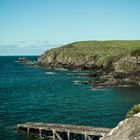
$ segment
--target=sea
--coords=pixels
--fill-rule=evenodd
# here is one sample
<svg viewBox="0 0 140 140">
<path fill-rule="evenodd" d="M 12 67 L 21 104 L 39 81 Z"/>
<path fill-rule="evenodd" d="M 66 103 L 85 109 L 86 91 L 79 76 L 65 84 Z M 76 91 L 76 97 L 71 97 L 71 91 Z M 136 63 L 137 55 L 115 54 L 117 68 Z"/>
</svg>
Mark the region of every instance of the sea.
<svg viewBox="0 0 140 140">
<path fill-rule="evenodd" d="M 81 76 L 82 74 L 89 73 L 89 71 L 72 70 L 60 69 L 50 69 L 38 67 L 31 66 L 21 63 L 15 62 L 20 56 L 1 56 L 0 59 L 0 140 L 34 140 L 39 138 L 28 137 L 17 133 L 16 126 L 17 124 L 29 122 L 44 122 L 51 123 L 68 124 L 83 125 L 99 127 L 105 127 L 112 128 L 116 126 L 120 121 L 124 119 L 128 110 L 135 104 L 140 103 L 140 88 L 134 87 L 130 87 L 108 88 L 101 90 L 97 89 L 93 89 L 91 85 L 80 85 L 77 81 L 93 80 L 93 78 Z M 34 61 L 37 60 L 37 56 L 28 56 L 26 57 Z"/>
</svg>

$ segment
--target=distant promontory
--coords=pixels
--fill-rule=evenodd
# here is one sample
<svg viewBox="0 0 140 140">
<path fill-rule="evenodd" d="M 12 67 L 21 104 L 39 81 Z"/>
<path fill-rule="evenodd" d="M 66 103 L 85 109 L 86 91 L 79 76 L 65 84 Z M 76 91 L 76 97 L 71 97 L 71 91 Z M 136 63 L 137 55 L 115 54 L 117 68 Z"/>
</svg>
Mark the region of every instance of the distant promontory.
<svg viewBox="0 0 140 140">
<path fill-rule="evenodd" d="M 98 87 L 108 86 L 135 85 L 137 86 L 140 85 L 140 40 L 115 40 L 111 41 L 86 41 L 76 42 L 63 46 L 59 48 L 52 49 L 47 51 L 38 58 L 38 63 L 40 66 L 53 68 L 55 67 L 71 69 L 78 69 L 89 70 L 93 71 L 93 76 L 97 76 L 95 77 L 99 80 L 96 81 Z M 92 84 L 92 81 L 88 82 Z"/>
</svg>

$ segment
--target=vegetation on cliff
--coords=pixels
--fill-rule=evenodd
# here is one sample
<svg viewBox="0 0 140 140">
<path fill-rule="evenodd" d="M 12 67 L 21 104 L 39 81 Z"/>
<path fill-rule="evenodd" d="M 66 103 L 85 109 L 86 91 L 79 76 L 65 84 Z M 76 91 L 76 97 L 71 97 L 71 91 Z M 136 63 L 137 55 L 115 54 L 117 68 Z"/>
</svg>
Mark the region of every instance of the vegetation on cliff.
<svg viewBox="0 0 140 140">
<path fill-rule="evenodd" d="M 51 64 L 57 66 L 68 64 L 72 66 L 85 66 L 90 67 L 94 66 L 101 67 L 104 65 L 105 66 L 110 63 L 118 61 L 121 58 L 125 56 L 134 56 L 134 54 L 137 54 L 137 49 L 139 55 L 140 45 L 140 41 L 80 41 L 82 42 L 77 42 L 69 44 L 59 48 L 52 49 L 47 51 L 39 58 L 39 62 L 44 65 L 48 65 Z"/>
<path fill-rule="evenodd" d="M 130 118 L 131 117 L 135 114 L 139 113 L 140 111 L 140 104 L 136 104 L 138 105 L 135 105 L 130 109 L 126 115 L 126 118 Z"/>
</svg>

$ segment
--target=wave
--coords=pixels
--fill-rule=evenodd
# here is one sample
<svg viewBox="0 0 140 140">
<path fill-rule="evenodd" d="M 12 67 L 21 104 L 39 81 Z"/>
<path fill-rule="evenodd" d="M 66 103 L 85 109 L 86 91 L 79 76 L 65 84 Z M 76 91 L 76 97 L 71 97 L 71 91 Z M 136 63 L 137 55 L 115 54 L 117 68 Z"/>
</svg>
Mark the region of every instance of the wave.
<svg viewBox="0 0 140 140">
<path fill-rule="evenodd" d="M 74 83 L 75 84 L 81 85 L 81 81 L 76 80 L 72 82 Z"/>
<path fill-rule="evenodd" d="M 90 90 L 99 91 L 105 91 L 109 89 L 99 89 L 93 88 Z"/>
<path fill-rule="evenodd" d="M 67 71 L 69 69 L 61 68 L 55 68 L 55 70 L 63 71 Z"/>
<path fill-rule="evenodd" d="M 46 75 L 52 75 L 57 74 L 59 73 L 51 72 L 45 72 Z"/>
<path fill-rule="evenodd" d="M 91 90 L 100 91 L 105 91 L 110 89 L 108 88 L 98 86 L 96 87 L 91 87 Z"/>
</svg>

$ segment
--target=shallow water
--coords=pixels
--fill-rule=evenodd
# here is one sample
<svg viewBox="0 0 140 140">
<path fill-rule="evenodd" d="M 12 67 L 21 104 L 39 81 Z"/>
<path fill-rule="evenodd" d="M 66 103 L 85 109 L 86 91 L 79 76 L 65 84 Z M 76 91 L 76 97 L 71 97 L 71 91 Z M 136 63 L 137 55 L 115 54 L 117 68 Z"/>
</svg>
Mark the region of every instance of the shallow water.
<svg viewBox="0 0 140 140">
<path fill-rule="evenodd" d="M 0 57 L 0 140 L 29 140 L 33 138 L 27 137 L 17 136 L 16 129 L 16 124 L 20 123 L 24 123 L 29 121 L 42 122 L 62 123 L 71 124 L 77 124 L 98 126 L 105 127 L 114 127 L 118 122 L 124 118 L 127 111 L 133 104 L 140 103 L 140 88 L 116 88 L 104 90 L 91 90 L 90 85 L 77 85 L 72 81 L 86 80 L 86 78 L 81 77 L 77 76 L 79 72 L 75 71 L 67 71 L 59 69 L 57 70 L 29 67 L 19 63 L 14 62 L 19 57 Z M 38 57 L 30 57 L 30 59 L 34 60 Z"/>
</svg>

